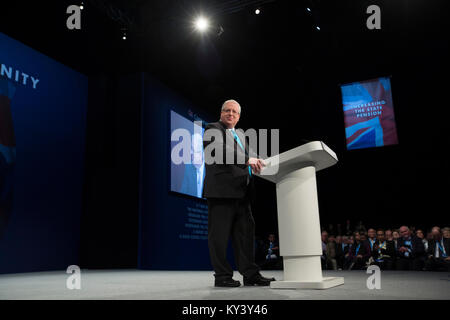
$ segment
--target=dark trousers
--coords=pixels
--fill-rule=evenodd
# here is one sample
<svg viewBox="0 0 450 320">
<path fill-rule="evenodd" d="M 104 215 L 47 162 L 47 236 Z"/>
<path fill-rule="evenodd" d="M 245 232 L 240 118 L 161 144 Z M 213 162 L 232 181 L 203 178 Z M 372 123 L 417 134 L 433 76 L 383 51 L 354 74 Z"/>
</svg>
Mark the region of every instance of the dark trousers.
<svg viewBox="0 0 450 320">
<path fill-rule="evenodd" d="M 251 277 L 259 273 L 259 266 L 255 263 L 254 250 L 254 243 L 255 223 L 252 214 L 249 198 L 239 199 L 210 199 L 208 201 L 208 243 L 211 262 L 215 272 L 215 278 L 220 280 L 233 277 L 233 271 L 226 258 L 228 241 L 231 236 L 235 260 L 238 270 L 244 277 Z"/>
</svg>

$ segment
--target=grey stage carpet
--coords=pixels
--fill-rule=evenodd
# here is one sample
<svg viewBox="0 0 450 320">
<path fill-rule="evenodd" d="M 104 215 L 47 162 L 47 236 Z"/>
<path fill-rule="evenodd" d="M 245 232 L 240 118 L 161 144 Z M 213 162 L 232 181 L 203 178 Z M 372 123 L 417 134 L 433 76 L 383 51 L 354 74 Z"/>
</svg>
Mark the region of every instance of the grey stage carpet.
<svg viewBox="0 0 450 320">
<path fill-rule="evenodd" d="M 0 275 L 0 299 L 61 299 L 68 300 L 91 299 L 153 299 L 176 300 L 214 300 L 241 299 L 246 300 L 255 299 L 268 300 L 303 299 L 326 300 L 343 299 L 347 300 L 386 299 L 450 299 L 450 274 L 441 272 L 417 272 L 385 271 L 381 272 L 381 289 L 369 290 L 366 285 L 367 278 L 371 276 L 363 271 L 324 271 L 324 276 L 342 276 L 346 279 L 344 285 L 326 290 L 302 290 L 272 289 L 265 287 L 214 288 L 212 272 L 204 271 L 158 271 L 136 270 L 81 270 L 81 290 L 69 290 L 66 286 L 66 279 L 70 276 L 63 271 L 58 271 Z M 282 271 L 262 271 L 264 276 L 274 276 L 280 281 L 283 276 Z M 235 279 L 242 281 L 242 277 L 235 271 Z"/>
</svg>

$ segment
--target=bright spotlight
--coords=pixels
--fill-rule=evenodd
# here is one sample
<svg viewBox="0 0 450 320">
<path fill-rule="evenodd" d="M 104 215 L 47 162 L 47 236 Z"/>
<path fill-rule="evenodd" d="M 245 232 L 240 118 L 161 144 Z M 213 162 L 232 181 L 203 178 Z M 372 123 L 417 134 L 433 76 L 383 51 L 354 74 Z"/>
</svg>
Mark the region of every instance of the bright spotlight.
<svg viewBox="0 0 450 320">
<path fill-rule="evenodd" d="M 195 26 L 198 31 L 203 32 L 207 30 L 209 26 L 209 22 L 206 18 L 202 17 L 198 17 L 195 23 Z"/>
<path fill-rule="evenodd" d="M 320 31 L 320 27 L 318 26 L 316 26 L 316 28 L 319 32 Z"/>
<path fill-rule="evenodd" d="M 305 9 L 309 12 L 311 12 L 311 9 L 308 7 Z"/>
<path fill-rule="evenodd" d="M 258 15 L 262 12 L 261 11 L 259 8 L 255 10 L 255 14 Z"/>
</svg>

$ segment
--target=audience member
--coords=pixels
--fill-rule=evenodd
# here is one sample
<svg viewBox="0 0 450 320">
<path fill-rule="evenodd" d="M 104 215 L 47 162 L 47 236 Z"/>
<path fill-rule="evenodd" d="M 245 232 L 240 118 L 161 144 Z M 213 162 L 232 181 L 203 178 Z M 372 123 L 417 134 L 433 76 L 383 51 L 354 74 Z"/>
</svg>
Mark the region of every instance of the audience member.
<svg viewBox="0 0 450 320">
<path fill-rule="evenodd" d="M 391 241 L 393 241 L 394 240 L 392 232 L 392 230 L 388 229 L 386 229 L 385 232 L 385 236 L 386 240 Z"/>
<path fill-rule="evenodd" d="M 372 252 L 372 256 L 374 261 L 373 264 L 379 266 L 381 270 L 393 270 L 393 264 L 396 254 L 393 240 L 387 240 L 385 237 L 385 233 L 383 229 L 377 229 L 377 235 L 376 240 L 374 244 Z"/>
<path fill-rule="evenodd" d="M 348 238 L 345 234 L 344 236 L 337 236 L 336 239 L 336 258 L 338 270 L 342 270 L 344 267 L 345 260 L 345 256 L 348 252 Z"/>
<path fill-rule="evenodd" d="M 433 239 L 429 243 L 429 247 L 427 253 L 428 256 L 425 263 L 425 270 L 432 271 L 445 271 L 450 272 L 450 256 L 449 258 L 450 250 L 450 238 L 444 238 L 441 232 L 439 227 L 433 227 L 431 233 L 433 235 Z"/>
<path fill-rule="evenodd" d="M 369 246 L 371 254 L 372 254 L 373 248 L 373 246 L 377 239 L 376 238 L 376 230 L 372 228 L 369 228 L 368 233 L 368 239 L 366 241 L 366 246 Z"/>
<path fill-rule="evenodd" d="M 278 242 L 276 239 L 275 234 L 271 233 L 270 233 L 264 245 L 265 259 L 262 265 L 261 266 L 262 269 L 267 270 L 271 270 L 278 269 L 280 268 L 281 260 L 279 254 L 279 247 Z"/>
<path fill-rule="evenodd" d="M 426 240 L 423 232 L 421 229 L 417 229 L 415 233 L 417 237 L 421 239 L 424 245 L 425 252 L 426 251 L 428 250 L 428 243 L 427 238 Z"/>
<path fill-rule="evenodd" d="M 326 263 L 327 269 L 337 270 L 336 251 L 336 244 L 334 235 L 329 235 L 328 240 L 326 247 Z"/>
<path fill-rule="evenodd" d="M 431 230 L 430 229 L 427 233 L 426 238 L 428 242 L 431 240 L 433 240 L 433 235 Z"/>
<path fill-rule="evenodd" d="M 392 233 L 393 237 L 393 239 L 396 251 L 398 248 L 398 240 L 400 237 L 399 231 L 398 230 L 394 230 Z"/>
<path fill-rule="evenodd" d="M 450 239 L 450 227 L 446 227 L 442 229 L 443 237 L 447 239 Z"/>
<path fill-rule="evenodd" d="M 344 252 L 344 260 L 343 269 L 347 270 L 351 264 L 350 252 L 351 251 L 353 246 L 354 246 L 354 237 L 355 236 L 351 235 L 349 237 L 348 235 L 347 243 L 346 252 Z"/>
<path fill-rule="evenodd" d="M 397 270 L 414 270 L 418 271 L 422 270 L 423 265 L 423 261 L 425 252 L 424 247 L 422 240 L 411 234 L 410 229 L 406 226 L 402 226 L 399 230 L 401 237 L 397 241 L 397 257 L 396 264 Z"/>
<path fill-rule="evenodd" d="M 359 270 L 364 268 L 369 257 L 370 257 L 370 253 L 369 253 L 367 248 L 364 244 L 361 238 L 361 234 L 359 232 L 355 232 L 354 235 L 354 243 L 349 252 L 348 260 L 349 264 L 346 268 L 350 270 L 354 269 Z"/>
</svg>

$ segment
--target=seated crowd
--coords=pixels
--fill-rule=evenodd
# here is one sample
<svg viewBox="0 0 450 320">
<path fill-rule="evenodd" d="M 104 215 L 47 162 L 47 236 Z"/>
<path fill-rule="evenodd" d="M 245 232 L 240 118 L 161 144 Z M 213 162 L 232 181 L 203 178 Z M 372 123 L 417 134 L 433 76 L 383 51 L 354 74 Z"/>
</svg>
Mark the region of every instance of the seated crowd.
<svg viewBox="0 0 450 320">
<path fill-rule="evenodd" d="M 323 254 L 321 258 L 323 269 L 342 270 L 362 270 L 371 265 L 377 265 L 383 270 L 450 271 L 450 228 L 433 227 L 426 236 L 422 230 L 415 230 L 406 226 L 402 226 L 397 230 L 368 228 L 367 232 L 360 229 L 354 232 L 347 232 L 336 236 L 326 230 L 322 230 L 322 248 Z"/>
<path fill-rule="evenodd" d="M 331 224 L 327 229 L 322 228 L 322 253 L 321 260 L 323 269 L 336 270 L 362 270 L 372 265 L 377 265 L 382 270 L 446 271 L 450 272 L 450 228 L 433 227 L 425 236 L 423 230 L 412 227 L 403 226 L 396 230 L 368 228 L 367 232 L 361 221 L 355 228 L 356 231 L 352 231 L 347 220 L 347 226 L 342 230 L 339 224 L 336 231 Z M 274 270 L 283 268 L 282 259 L 275 233 L 270 233 L 266 239 L 256 240 L 256 260 L 262 269 Z"/>
</svg>

